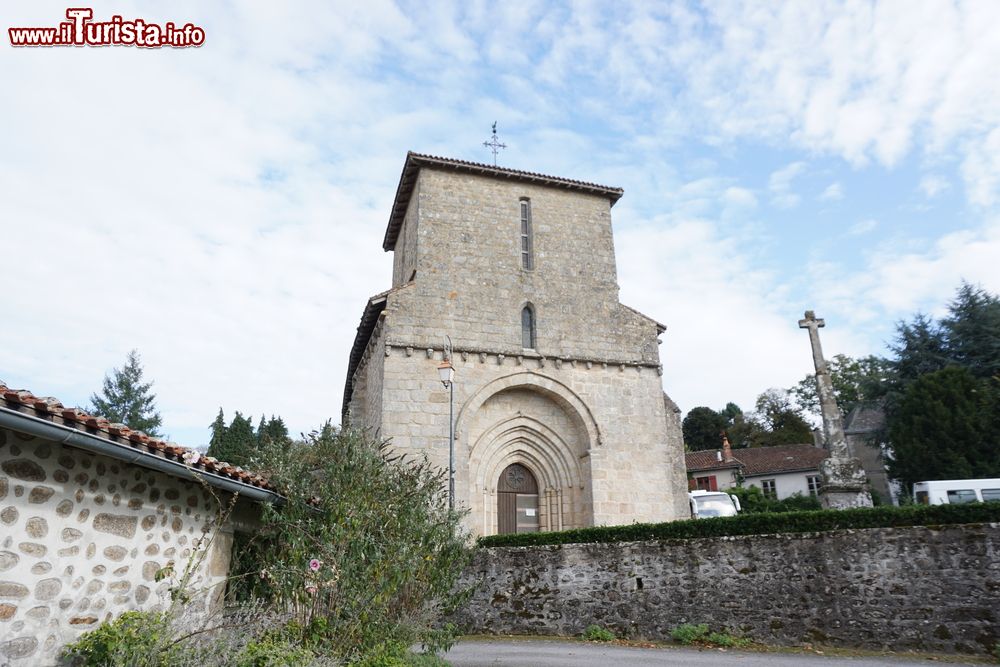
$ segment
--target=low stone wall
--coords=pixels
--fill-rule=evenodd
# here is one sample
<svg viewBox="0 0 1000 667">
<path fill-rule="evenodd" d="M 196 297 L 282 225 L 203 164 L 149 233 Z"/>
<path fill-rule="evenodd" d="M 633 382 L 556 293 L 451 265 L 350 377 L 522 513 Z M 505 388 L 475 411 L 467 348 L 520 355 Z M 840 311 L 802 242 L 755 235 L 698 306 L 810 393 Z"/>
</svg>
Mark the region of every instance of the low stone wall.
<svg viewBox="0 0 1000 667">
<path fill-rule="evenodd" d="M 174 560 L 178 572 L 183 569 L 203 526 L 217 515 L 218 503 L 196 481 L 186 481 L 47 441 L 0 429 L 0 664 L 46 665 L 54 663 L 59 649 L 82 633 L 128 610 L 161 608 L 167 600 L 168 581 L 155 582 L 156 572 Z M 233 536 L 225 532 L 218 534 L 196 580 L 199 589 L 226 580 Z M 204 596 L 195 614 L 206 611 Z"/>
<path fill-rule="evenodd" d="M 465 584 L 479 584 L 474 597 L 455 620 L 473 632 L 492 634 L 579 635 L 589 624 L 598 624 L 626 637 L 667 640 L 673 627 L 686 623 L 708 623 L 712 630 L 724 630 L 770 644 L 818 643 L 877 649 L 885 648 L 983 654 L 1000 639 L 1000 524 L 835 531 L 820 533 L 537 547 L 502 547 L 479 550 L 465 577 Z"/>
</svg>

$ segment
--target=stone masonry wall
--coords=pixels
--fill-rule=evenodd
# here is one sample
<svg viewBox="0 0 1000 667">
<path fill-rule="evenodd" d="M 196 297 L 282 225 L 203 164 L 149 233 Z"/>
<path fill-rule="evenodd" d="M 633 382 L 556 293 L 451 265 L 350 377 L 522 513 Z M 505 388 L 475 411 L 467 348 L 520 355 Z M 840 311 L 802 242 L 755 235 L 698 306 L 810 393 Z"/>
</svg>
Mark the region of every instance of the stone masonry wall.
<svg viewBox="0 0 1000 667">
<path fill-rule="evenodd" d="M 457 620 L 472 632 L 495 634 L 578 635 L 590 624 L 597 624 L 629 637 L 666 640 L 672 628 L 685 623 L 701 623 L 770 644 L 816 643 L 868 648 L 973 653 L 989 652 L 1000 637 L 1000 524 L 835 531 L 831 532 L 631 543 L 480 549 L 464 580 L 480 586 Z"/>
<path fill-rule="evenodd" d="M 448 393 L 436 376 L 446 335 L 455 348 L 456 493 L 459 504 L 470 509 L 469 526 L 476 534 L 492 534 L 497 528 L 495 487 L 503 466 L 520 462 L 532 471 L 540 485 L 540 524 L 543 529 L 665 520 L 688 516 L 680 423 L 664 404 L 656 322 L 619 303 L 610 207 L 607 197 L 512 180 L 424 168 L 419 173 L 395 247 L 393 285 L 380 321 L 355 372 L 349 424 L 391 439 L 397 451 L 426 456 L 444 468 L 448 460 Z M 534 268 L 522 268 L 520 249 L 520 201 L 529 199 L 534 243 Z M 533 350 L 522 347 L 521 312 L 527 302 L 535 308 L 536 340 Z"/>
<path fill-rule="evenodd" d="M 51 442 L 0 429 L 0 663 L 35 665 L 53 664 L 61 646 L 127 610 L 163 608 L 170 581 L 155 582 L 156 572 L 173 560 L 181 571 L 203 526 L 216 515 L 216 502 L 200 485 Z M 197 578 L 198 588 L 226 580 L 232 541 L 230 533 L 219 532 Z M 203 597 L 186 612 L 196 615 L 214 602 Z"/>
</svg>

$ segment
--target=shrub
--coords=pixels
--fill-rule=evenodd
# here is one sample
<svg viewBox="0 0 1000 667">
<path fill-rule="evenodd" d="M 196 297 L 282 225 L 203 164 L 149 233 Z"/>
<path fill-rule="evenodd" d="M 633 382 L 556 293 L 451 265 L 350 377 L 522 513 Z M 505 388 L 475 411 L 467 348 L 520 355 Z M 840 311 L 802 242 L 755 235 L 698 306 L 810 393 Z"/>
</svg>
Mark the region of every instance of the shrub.
<svg viewBox="0 0 1000 667">
<path fill-rule="evenodd" d="M 851 529 L 1000 522 L 1000 502 L 956 505 L 913 506 L 901 507 L 888 506 L 854 509 L 750 514 L 728 517 L 678 521 L 656 524 L 638 524 L 584 528 L 564 531 L 497 535 L 479 538 L 478 543 L 480 547 L 521 546 L 705 538 L 725 536 L 812 532 Z"/>
<path fill-rule="evenodd" d="M 301 646 L 296 646 L 278 637 L 266 637 L 248 642 L 239 653 L 235 655 L 232 661 L 233 667 L 308 667 L 314 659 L 314 653 Z"/>
<path fill-rule="evenodd" d="M 671 637 L 679 643 L 686 645 L 696 644 L 705 646 L 730 647 L 740 647 L 750 645 L 750 641 L 746 639 L 737 637 L 724 632 L 709 632 L 708 624 L 683 624 L 671 630 Z"/>
<path fill-rule="evenodd" d="M 787 498 L 780 500 L 766 497 L 758 486 L 750 486 L 746 487 L 733 487 L 726 492 L 739 497 L 741 508 L 744 513 L 782 512 L 820 510 L 821 506 L 818 498 L 797 493 Z"/>
<path fill-rule="evenodd" d="M 687 646 L 701 641 L 709 634 L 709 628 L 707 624 L 683 624 L 671 630 L 671 637 L 676 641 Z"/>
<path fill-rule="evenodd" d="M 104 667 L 108 665 L 127 664 L 136 667 L 156 667 L 170 659 L 167 655 L 170 634 L 168 617 L 165 613 L 128 611 L 115 619 L 81 635 L 76 641 L 64 647 L 63 654 L 74 665 L 81 667 Z"/>
<path fill-rule="evenodd" d="M 601 626 L 595 624 L 587 627 L 584 631 L 582 636 L 586 641 L 605 642 L 609 642 L 615 640 L 616 638 L 615 634 L 609 630 L 601 627 Z"/>
<path fill-rule="evenodd" d="M 365 665 L 395 665 L 409 653 L 394 650 L 421 641 L 435 651 L 455 638 L 434 628 L 439 618 L 466 599 L 455 584 L 469 558 L 468 539 L 460 528 L 461 514 L 448 510 L 445 474 L 425 461 L 390 456 L 384 445 L 328 426 L 291 447 L 265 447 L 258 468 L 281 490 L 287 501 L 281 507 L 264 507 L 262 528 L 251 541 L 241 545 L 239 596 L 265 598 L 293 612 L 292 639 L 310 647 L 314 652 Z"/>
</svg>

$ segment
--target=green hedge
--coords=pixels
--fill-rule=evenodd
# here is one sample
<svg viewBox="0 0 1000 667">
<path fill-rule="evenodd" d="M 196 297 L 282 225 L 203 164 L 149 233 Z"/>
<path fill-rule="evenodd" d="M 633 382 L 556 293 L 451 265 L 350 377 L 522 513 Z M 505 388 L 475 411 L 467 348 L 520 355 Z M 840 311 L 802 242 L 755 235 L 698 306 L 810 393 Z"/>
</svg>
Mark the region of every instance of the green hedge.
<svg viewBox="0 0 1000 667">
<path fill-rule="evenodd" d="M 1000 501 L 974 504 L 894 507 L 890 506 L 836 511 L 830 510 L 754 514 L 654 524 L 638 524 L 584 528 L 564 531 L 497 535 L 479 538 L 478 545 L 482 547 L 546 545 L 581 543 L 600 543 L 786 533 L 797 533 L 849 529 L 1000 522 Z"/>
</svg>

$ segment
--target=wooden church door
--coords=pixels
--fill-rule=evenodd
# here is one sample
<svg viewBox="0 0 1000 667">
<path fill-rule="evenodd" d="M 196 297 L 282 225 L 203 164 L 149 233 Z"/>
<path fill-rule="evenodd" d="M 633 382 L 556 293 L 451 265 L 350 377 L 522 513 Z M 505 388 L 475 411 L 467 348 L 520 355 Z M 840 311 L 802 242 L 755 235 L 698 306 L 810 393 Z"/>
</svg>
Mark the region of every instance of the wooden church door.
<svg viewBox="0 0 1000 667">
<path fill-rule="evenodd" d="M 528 468 L 516 463 L 507 467 L 501 474 L 497 485 L 498 511 L 498 534 L 510 533 L 539 532 L 539 514 L 538 487 L 535 478 Z"/>
</svg>

